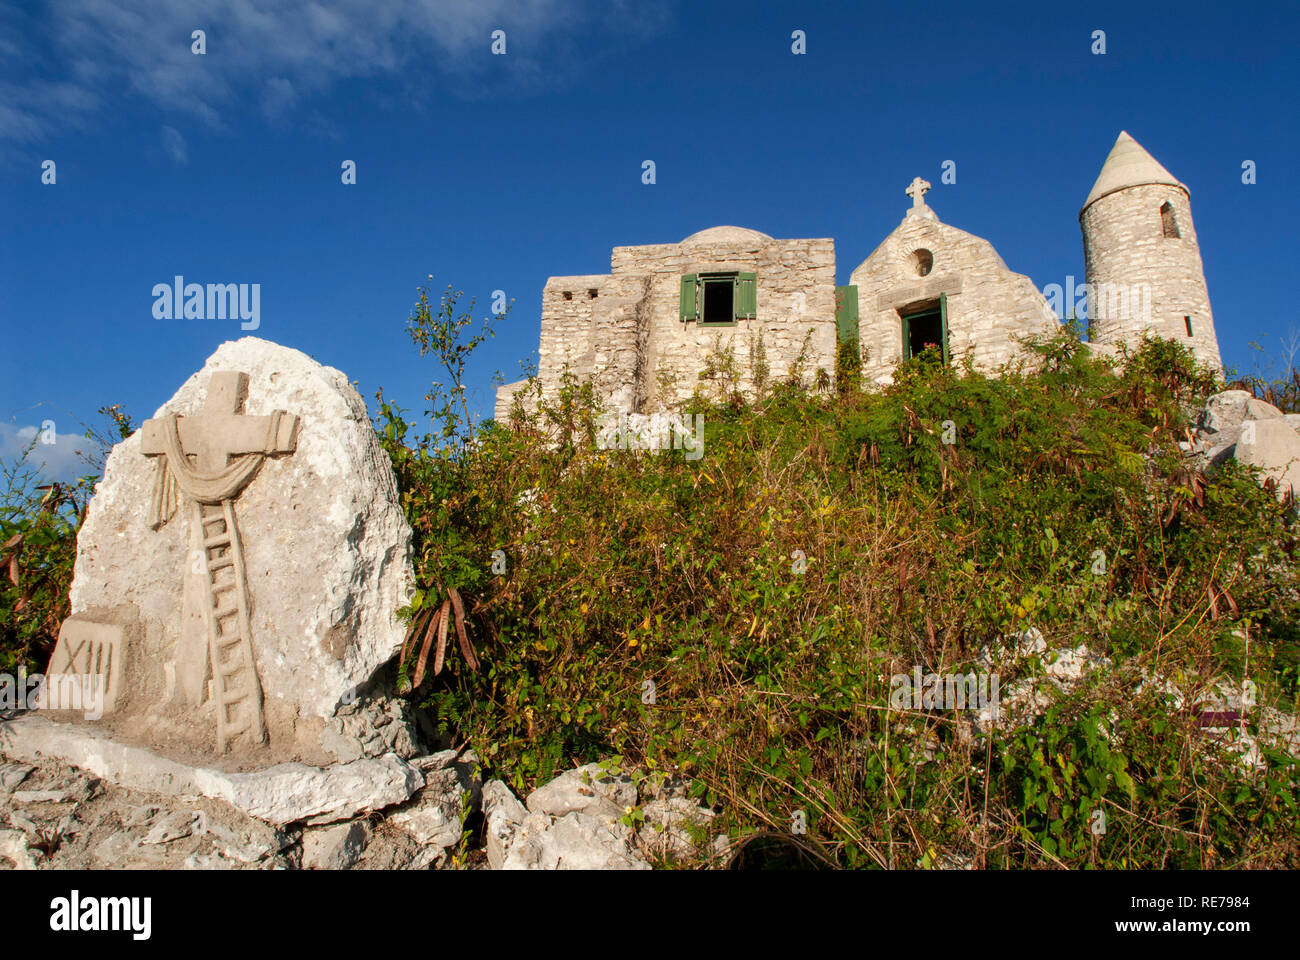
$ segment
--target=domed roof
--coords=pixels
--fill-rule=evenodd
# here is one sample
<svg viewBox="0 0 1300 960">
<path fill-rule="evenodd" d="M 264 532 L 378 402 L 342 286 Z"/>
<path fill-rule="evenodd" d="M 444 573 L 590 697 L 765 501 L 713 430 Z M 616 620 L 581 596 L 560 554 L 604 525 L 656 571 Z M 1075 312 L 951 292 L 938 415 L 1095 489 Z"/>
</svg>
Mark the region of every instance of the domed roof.
<svg viewBox="0 0 1300 960">
<path fill-rule="evenodd" d="M 710 228 L 696 232 L 683 240 L 683 244 L 697 244 L 732 243 L 769 241 L 773 238 L 759 231 L 741 227 L 724 225 Z"/>
<path fill-rule="evenodd" d="M 1153 184 L 1163 184 L 1178 187 L 1187 192 L 1187 188 L 1175 178 L 1125 131 L 1121 131 L 1103 166 L 1099 176 L 1083 205 L 1084 209 L 1099 198 L 1115 191 L 1138 185 Z"/>
</svg>

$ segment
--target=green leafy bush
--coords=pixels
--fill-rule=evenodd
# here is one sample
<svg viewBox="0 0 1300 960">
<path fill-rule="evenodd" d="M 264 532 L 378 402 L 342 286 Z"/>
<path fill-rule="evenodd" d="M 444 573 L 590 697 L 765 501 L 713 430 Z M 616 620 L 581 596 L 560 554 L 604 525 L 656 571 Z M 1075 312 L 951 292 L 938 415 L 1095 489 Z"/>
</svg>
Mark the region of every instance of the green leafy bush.
<svg viewBox="0 0 1300 960">
<path fill-rule="evenodd" d="M 35 437 L 12 463 L 0 463 L 0 619 L 0 673 L 15 673 L 21 667 L 32 673 L 45 668 L 63 619 L 69 614 L 68 596 L 76 554 L 76 538 L 105 455 L 114 441 L 127 437 L 134 429 L 128 416 L 117 406 L 101 408 L 107 427 L 85 431 L 90 453 L 86 463 L 93 472 L 73 482 L 48 482 L 33 457 L 38 441 Z"/>
<path fill-rule="evenodd" d="M 1265 700 L 1295 711 L 1299 595 L 1294 514 L 1233 462 L 1211 479 L 1185 468 L 1177 444 L 1192 411 L 1216 383 L 1179 345 L 1150 341 L 1114 370 L 1068 332 L 1035 346 L 1035 362 L 990 376 L 917 357 L 883 390 L 808 393 L 787 379 L 748 403 L 724 385 L 684 407 L 705 419 L 704 457 L 597 449 L 591 386 L 575 379 L 529 414 L 521 405 L 511 429 L 487 422 L 467 445 L 439 453 L 412 437 L 404 414 L 384 404 L 377 423 L 419 540 L 419 583 L 433 597 L 452 587 L 472 596 L 470 628 L 484 666 L 475 672 L 457 657 L 415 693 L 444 732 L 469 740 L 491 771 L 524 791 L 572 763 L 616 754 L 649 775 L 686 774 L 732 834 L 789 830 L 801 813 L 811 841 L 842 866 L 933 866 L 952 854 L 984 866 L 1121 866 L 1298 865 L 1296 768 L 1275 756 L 1262 774 L 1206 741 L 1194 709 L 1153 694 L 1135 697 L 1144 670 L 1190 687 L 1251 677 Z M 1033 625 L 1055 646 L 1086 645 L 1115 664 L 1020 727 L 977 738 L 961 712 L 891 710 L 890 677 L 913 669 L 964 674 L 982 647 Z M 720 364 L 703 371 L 712 387 Z"/>
</svg>

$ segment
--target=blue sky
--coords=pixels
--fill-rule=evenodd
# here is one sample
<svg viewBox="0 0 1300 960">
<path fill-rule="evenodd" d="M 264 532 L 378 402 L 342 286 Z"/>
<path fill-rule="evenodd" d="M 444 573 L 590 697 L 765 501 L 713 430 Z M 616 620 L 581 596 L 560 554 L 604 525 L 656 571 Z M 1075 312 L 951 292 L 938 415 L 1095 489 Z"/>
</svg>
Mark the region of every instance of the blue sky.
<svg viewBox="0 0 1300 960">
<path fill-rule="evenodd" d="M 680 3 L 501 0 L 373 3 L 73 1 L 6 6 L 0 24 L 0 456 L 44 419 L 71 435 L 103 405 L 120 402 L 138 421 L 151 415 L 221 342 L 244 335 L 237 320 L 155 320 L 152 288 L 182 274 L 188 282 L 261 284 L 259 336 L 292 346 L 346 372 L 372 407 L 376 388 L 419 413 L 434 368 L 410 345 L 404 329 L 419 283 L 454 284 L 486 310 L 498 288 L 516 303 L 471 369 L 471 398 L 479 414 L 490 415 L 494 371 L 513 379 L 538 340 L 541 289 L 547 276 L 607 272 L 611 246 L 674 241 L 717 223 L 749 226 L 778 237 L 834 237 L 840 283 L 899 222 L 909 202 L 902 190 L 916 174 L 935 184 L 927 199 L 944 221 L 989 239 L 1011 268 L 1043 287 L 1083 273 L 1078 211 L 1120 129 L 1126 129 L 1190 189 L 1224 363 L 1251 372 L 1260 362 L 1250 340 L 1281 364 L 1283 338 L 1300 324 L 1290 300 L 1297 254 L 1297 7 L 1293 4 L 1042 4 Z M 71 471 L 70 444 L 59 443 L 50 470 Z M 41 184 L 42 161 L 56 161 L 57 183 Z M 206 54 L 192 54 L 192 30 L 206 30 Z M 1256 162 L 1257 184 L 1241 183 L 1242 161 Z M 792 54 L 792 31 L 806 31 L 806 55 Z M 341 184 L 343 161 L 356 162 L 357 184 Z M 943 161 L 956 162 L 957 184 L 941 184 Z M 506 55 L 490 52 L 495 29 L 506 31 Z M 1091 53 L 1093 30 L 1106 31 L 1106 54 Z M 645 159 L 656 162 L 656 184 L 640 182 Z"/>
</svg>

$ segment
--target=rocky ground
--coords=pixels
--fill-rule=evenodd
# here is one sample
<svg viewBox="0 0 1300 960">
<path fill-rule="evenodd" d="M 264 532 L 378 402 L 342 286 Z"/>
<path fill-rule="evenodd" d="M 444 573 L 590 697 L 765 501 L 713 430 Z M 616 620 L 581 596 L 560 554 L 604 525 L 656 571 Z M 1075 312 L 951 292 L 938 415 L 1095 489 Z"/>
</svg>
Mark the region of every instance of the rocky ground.
<svg viewBox="0 0 1300 960">
<path fill-rule="evenodd" d="M 274 825 L 210 797 L 164 795 L 122 788 L 66 763 L 45 758 L 26 763 L 0 756 L 0 869 L 632 869 L 663 867 L 744 868 L 747 845 L 734 846 L 716 826 L 717 812 L 690 798 L 689 783 L 631 775 L 612 764 L 591 764 L 565 772 L 520 800 L 503 781 L 481 782 L 473 751 L 446 750 L 408 760 L 424 783 L 408 800 L 337 823 Z M 1189 700 L 1198 710 L 1204 750 L 1223 750 L 1247 766 L 1262 767 L 1261 747 L 1271 746 L 1300 757 L 1300 727 L 1292 714 L 1254 703 L 1253 697 L 1230 682 L 1207 681 L 1188 689 L 1145 670 L 1122 670 L 1084 645 L 1055 649 L 1034 629 L 1007 638 L 980 653 L 979 667 L 997 670 L 1004 678 L 996 712 L 989 705 L 971 714 L 967 736 L 986 736 L 993 728 L 1023 724 L 1080 683 L 1098 675 L 1135 692 L 1154 686 L 1179 710 Z M 774 855 L 815 867 L 815 851 L 782 849 Z M 962 869 L 970 865 L 940 858 L 937 868 Z M 768 860 L 775 854 L 749 851 Z"/>
<path fill-rule="evenodd" d="M 1300 499 L 1300 414 L 1283 414 L 1277 407 L 1255 398 L 1245 390 L 1227 390 L 1209 397 L 1203 409 L 1193 412 L 1194 425 L 1189 432 L 1189 438 L 1180 446 L 1196 467 L 1211 471 L 1231 457 L 1261 469 L 1263 481 L 1275 484 L 1279 498 L 1292 490 Z"/>
<path fill-rule="evenodd" d="M 709 836 L 714 812 L 687 798 L 684 782 L 639 786 L 626 774 L 592 765 L 567 772 L 520 801 L 502 781 L 478 782 L 475 755 L 450 750 L 411 761 L 424 775 L 425 785 L 409 802 L 342 823 L 278 827 L 244 814 L 222 801 L 203 797 L 174 797 L 123 789 L 71 766 L 53 761 L 0 764 L 0 869 L 649 869 L 655 865 L 718 866 L 730 857 L 726 838 Z"/>
<path fill-rule="evenodd" d="M 1207 749 L 1219 749 L 1239 757 L 1244 766 L 1263 768 L 1262 746 L 1270 746 L 1300 759 L 1300 722 L 1294 714 L 1254 702 L 1253 687 L 1217 678 L 1181 685 L 1147 669 L 1116 667 L 1111 660 L 1080 644 L 1072 648 L 1053 648 L 1038 630 L 1033 628 L 1008 638 L 995 649 L 982 650 L 978 662 L 984 667 L 998 670 L 1011 680 L 1002 687 L 997 705 L 980 708 L 972 717 L 973 732 L 982 733 L 997 727 L 1013 727 L 1041 714 L 1056 697 L 1068 693 L 1084 680 L 1098 673 L 1109 683 L 1138 695 L 1151 688 L 1166 696 L 1172 710 L 1180 711 L 1189 705 L 1194 712 Z"/>
</svg>

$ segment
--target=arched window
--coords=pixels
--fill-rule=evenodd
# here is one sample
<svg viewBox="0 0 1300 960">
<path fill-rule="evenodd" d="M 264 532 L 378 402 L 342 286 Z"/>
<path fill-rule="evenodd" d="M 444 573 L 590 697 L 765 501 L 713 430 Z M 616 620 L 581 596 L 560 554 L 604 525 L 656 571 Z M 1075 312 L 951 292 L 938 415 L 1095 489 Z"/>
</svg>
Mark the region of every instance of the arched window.
<svg viewBox="0 0 1300 960">
<path fill-rule="evenodd" d="M 1178 226 L 1174 209 L 1170 202 L 1165 202 L 1160 209 L 1164 238 L 1180 238 L 1181 236 Z"/>
</svg>

